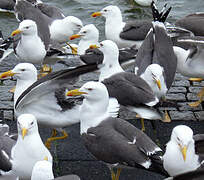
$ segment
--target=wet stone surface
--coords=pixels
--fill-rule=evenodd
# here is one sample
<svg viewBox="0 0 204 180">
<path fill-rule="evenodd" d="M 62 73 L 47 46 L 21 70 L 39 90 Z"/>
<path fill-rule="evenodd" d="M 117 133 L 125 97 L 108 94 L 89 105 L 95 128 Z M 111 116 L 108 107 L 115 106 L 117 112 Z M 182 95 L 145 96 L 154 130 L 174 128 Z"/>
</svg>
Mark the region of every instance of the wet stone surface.
<svg viewBox="0 0 204 180">
<path fill-rule="evenodd" d="M 185 77 L 177 73 L 173 84 L 166 97 L 167 103 L 163 103 L 158 109 L 163 112 L 166 110 L 172 119 L 172 123 L 164 123 L 160 121 L 155 121 L 157 133 L 157 137 L 163 147 L 168 140 L 173 127 L 179 124 L 186 124 L 192 127 L 196 134 L 204 131 L 204 125 L 202 122 L 204 119 L 203 104 L 201 104 L 197 107 L 190 107 L 188 104 L 198 99 L 197 94 L 204 85 L 204 81 L 200 82 L 191 82 Z M 95 179 L 99 180 L 110 179 L 110 173 L 106 165 L 98 161 L 86 150 L 80 137 L 78 124 L 65 128 L 69 135 L 69 137 L 65 140 L 61 140 L 51 145 L 51 152 L 54 158 L 54 167 L 55 177 L 72 173 L 78 174 L 83 180 L 90 180 Z M 13 95 L 8 91 L 14 86 L 16 82 L 13 78 L 1 81 L 0 86 L 0 119 L 11 126 L 10 128 L 11 132 L 16 132 L 16 122 L 13 117 Z M 137 179 L 154 180 L 163 179 L 163 177 L 157 174 L 139 169 L 124 169 L 121 174 L 121 180 L 126 179 Z M 136 114 L 127 110 L 125 107 L 121 107 L 120 118 L 126 119 L 137 127 L 141 128 L 140 120 L 136 118 Z M 89 80 L 97 80 L 97 73 L 90 73 L 81 77 L 79 82 L 76 83 L 76 87 L 79 87 Z M 146 132 L 155 142 L 156 137 L 152 130 L 152 126 L 149 120 L 145 121 Z M 40 133 L 44 142 L 51 134 L 51 129 L 45 128 L 40 128 Z M 0 73 L 13 68 L 5 65 L 0 66 Z M 67 67 L 60 64 L 56 69 L 67 68 Z M 141 174 L 143 175 L 141 179 Z"/>
</svg>

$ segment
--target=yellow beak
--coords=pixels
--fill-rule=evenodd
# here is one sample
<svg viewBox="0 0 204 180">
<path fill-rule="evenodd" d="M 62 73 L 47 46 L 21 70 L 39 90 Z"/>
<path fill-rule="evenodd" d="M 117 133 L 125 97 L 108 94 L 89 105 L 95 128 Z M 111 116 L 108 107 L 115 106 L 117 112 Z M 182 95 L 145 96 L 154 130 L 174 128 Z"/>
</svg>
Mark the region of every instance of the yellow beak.
<svg viewBox="0 0 204 180">
<path fill-rule="evenodd" d="M 11 36 L 14 36 L 21 33 L 22 31 L 18 29 L 17 29 L 11 33 Z"/>
<path fill-rule="evenodd" d="M 71 90 L 67 92 L 66 96 L 76 96 L 84 94 L 88 94 L 86 92 L 82 92 L 78 90 L 80 89 L 74 89 L 76 90 Z"/>
<path fill-rule="evenodd" d="M 159 89 L 160 91 L 161 89 L 161 84 L 160 80 L 156 80 L 156 83 Z"/>
<path fill-rule="evenodd" d="M 48 156 L 45 156 L 44 159 L 46 161 L 48 161 Z"/>
<path fill-rule="evenodd" d="M 27 133 L 27 129 L 26 128 L 22 128 L 22 137 L 24 140 L 24 136 L 25 137 Z"/>
<path fill-rule="evenodd" d="M 183 157 L 184 161 L 186 161 L 186 156 L 187 150 L 187 146 L 183 146 L 185 147 L 181 148 L 181 150 Z"/>
<path fill-rule="evenodd" d="M 103 15 L 100 13 L 102 12 L 95 12 L 90 16 L 95 17 Z"/>
<path fill-rule="evenodd" d="M 82 35 L 76 34 L 73 35 L 68 38 L 71 40 L 78 38 L 82 37 L 80 36 Z"/>
<path fill-rule="evenodd" d="M 1 74 L 0 75 L 0 79 L 3 78 L 10 77 L 15 75 L 16 74 L 12 72 L 12 70 L 5 72 Z"/>
<path fill-rule="evenodd" d="M 92 49 L 101 48 L 99 46 L 95 45 L 90 45 L 89 48 Z"/>
</svg>

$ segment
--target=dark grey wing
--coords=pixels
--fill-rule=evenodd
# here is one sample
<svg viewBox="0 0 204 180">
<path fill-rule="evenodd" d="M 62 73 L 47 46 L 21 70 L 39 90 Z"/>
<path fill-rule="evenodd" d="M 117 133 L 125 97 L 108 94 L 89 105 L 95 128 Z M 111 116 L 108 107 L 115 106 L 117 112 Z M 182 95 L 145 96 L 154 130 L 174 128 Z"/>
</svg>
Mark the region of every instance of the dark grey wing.
<svg viewBox="0 0 204 180">
<path fill-rule="evenodd" d="M 127 40 L 131 40 L 136 41 L 144 40 L 149 30 L 152 26 L 152 23 L 149 21 L 142 21 L 136 20 L 138 21 L 130 22 L 126 23 L 124 27 L 122 32 L 120 34 L 120 38 Z"/>
<path fill-rule="evenodd" d="M 173 48 L 173 44 L 170 38 L 167 34 L 165 29 L 164 26 L 156 25 L 154 26 L 155 36 L 154 50 L 153 59 L 153 63 L 154 63 L 158 64 L 164 68 L 164 75 L 166 82 L 166 83 L 168 90 L 171 86 L 174 80 L 175 75 L 177 66 L 177 59 L 174 52 Z"/>
<path fill-rule="evenodd" d="M 196 154 L 204 154 L 204 134 L 197 134 L 193 136 L 193 138 L 195 142 L 195 150 Z"/>
<path fill-rule="evenodd" d="M 155 97 L 150 87 L 149 86 L 143 79 L 136 75 L 132 73 L 122 72 L 124 73 L 119 73 L 114 75 L 109 78 L 105 79 L 102 83 L 104 83 L 106 86 L 108 90 L 109 94 L 110 97 L 114 97 L 118 100 L 119 104 L 127 106 L 134 106 L 143 105 L 147 103 L 151 102 L 155 100 Z"/>
<path fill-rule="evenodd" d="M 67 175 L 55 178 L 54 180 L 80 180 L 80 177 L 79 176 L 70 174 L 71 175 Z"/>
<path fill-rule="evenodd" d="M 204 46 L 204 37 L 202 36 L 182 36 L 184 37 L 180 37 L 176 40 L 179 42 L 188 44 L 194 46 Z"/>
<path fill-rule="evenodd" d="M 153 29 L 150 29 L 149 33 L 148 34 L 138 51 L 135 61 L 135 67 L 139 68 L 138 69 L 137 72 L 138 77 L 139 76 L 143 73 L 144 73 L 144 72 L 149 65 L 152 64 L 153 57 L 154 43 L 153 33 Z"/>
<path fill-rule="evenodd" d="M 53 20 L 41 12 L 38 8 L 34 6 L 30 3 L 26 1 L 20 0 L 22 1 L 18 1 L 18 2 L 15 6 L 15 13 L 17 17 L 20 21 L 27 19 L 29 19 L 35 21 L 37 25 L 38 29 L 38 34 L 44 43 L 46 50 L 47 50 L 50 43 L 50 36 L 49 25 L 50 25 L 52 21 Z"/>
<path fill-rule="evenodd" d="M 11 156 L 11 150 L 12 148 L 16 142 L 17 141 L 15 141 L 8 136 L 0 136 L 0 169 L 4 171 L 10 171 L 12 167 L 11 158 L 10 160 Z"/>
<path fill-rule="evenodd" d="M 40 9 L 41 12 L 49 17 L 53 19 L 63 19 L 65 17 L 62 12 L 61 9 L 58 8 L 54 6 L 47 4 L 44 3 L 40 3 L 35 6 L 39 9 Z"/>
<path fill-rule="evenodd" d="M 106 162 L 106 163 L 127 165 L 127 166 L 144 168 L 144 164 L 149 161 L 151 156 L 156 155 L 159 151 L 158 146 L 149 138 L 143 133 L 128 122 L 121 119 L 108 118 L 100 123 L 97 127 L 89 128 L 87 134 L 83 134 L 82 136 L 84 140 L 86 146 L 89 151 L 98 159 Z"/>
<path fill-rule="evenodd" d="M 0 176 L 0 180 L 18 180 L 18 177 L 14 175 L 2 175 L 4 176 Z"/>
<path fill-rule="evenodd" d="M 188 30 L 194 33 L 194 35 L 199 36 L 204 36 L 204 13 L 194 13 L 196 14 L 191 14 L 184 17 L 176 21 L 175 25 L 178 26 L 179 26 Z"/>
<path fill-rule="evenodd" d="M 2 9 L 8 11 L 14 11 L 15 2 L 12 0 L 1 0 L 0 3 L 0 9 Z"/>
<path fill-rule="evenodd" d="M 17 109 L 30 103 L 34 101 L 38 101 L 42 96 L 52 93 L 55 93 L 56 90 L 65 87 L 69 87 L 69 85 L 73 85 L 73 83 L 75 83 L 79 76 L 86 73 L 94 71 L 97 69 L 97 65 L 84 65 L 86 66 L 81 66 L 73 69 L 69 69 L 63 70 L 56 72 L 51 73 L 44 77 L 40 79 L 34 83 L 28 88 L 23 92 L 17 100 L 15 105 L 15 109 Z"/>
<path fill-rule="evenodd" d="M 199 169 L 194 171 L 193 171 L 178 175 L 174 177 L 165 179 L 166 180 L 203 180 L 204 178 L 204 169 Z"/>
</svg>

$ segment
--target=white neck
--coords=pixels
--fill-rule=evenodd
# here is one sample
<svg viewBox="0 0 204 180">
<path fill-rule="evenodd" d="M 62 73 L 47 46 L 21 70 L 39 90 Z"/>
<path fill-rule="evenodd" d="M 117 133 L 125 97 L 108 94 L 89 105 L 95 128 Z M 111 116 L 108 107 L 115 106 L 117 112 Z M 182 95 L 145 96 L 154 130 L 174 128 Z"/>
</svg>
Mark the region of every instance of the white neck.
<svg viewBox="0 0 204 180">
<path fill-rule="evenodd" d="M 101 123 L 105 118 L 109 117 L 109 114 L 107 109 L 108 105 L 108 100 L 106 104 L 100 102 L 96 102 L 90 101 L 86 99 L 84 99 L 80 111 L 80 134 L 87 133 L 87 130 L 92 127 L 95 127 Z"/>
<path fill-rule="evenodd" d="M 118 59 L 118 54 L 112 54 L 110 55 L 105 53 L 104 56 L 104 58 L 102 66 L 100 69 L 99 83 L 100 82 L 104 80 L 104 79 L 108 78 L 113 75 L 121 72 L 125 72 L 124 71 L 120 65 Z"/>
<path fill-rule="evenodd" d="M 17 100 L 22 93 L 36 81 L 37 81 L 37 76 L 33 76 L 29 78 L 32 78 L 28 80 L 21 79 L 23 80 L 19 79 L 17 81 L 14 95 L 14 107 L 15 105 Z"/>
</svg>

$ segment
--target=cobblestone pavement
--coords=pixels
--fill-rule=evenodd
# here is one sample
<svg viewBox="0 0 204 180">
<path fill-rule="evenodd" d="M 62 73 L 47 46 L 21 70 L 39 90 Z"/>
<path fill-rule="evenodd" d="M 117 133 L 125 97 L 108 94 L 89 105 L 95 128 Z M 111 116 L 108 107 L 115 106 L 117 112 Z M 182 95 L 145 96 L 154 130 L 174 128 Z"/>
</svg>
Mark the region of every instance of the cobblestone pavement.
<svg viewBox="0 0 204 180">
<path fill-rule="evenodd" d="M 198 99 L 196 95 L 204 86 L 204 81 L 198 82 L 191 82 L 186 78 L 179 74 L 176 74 L 175 81 L 166 97 L 166 100 L 172 102 L 166 107 L 161 107 L 158 109 L 162 111 L 166 108 L 172 120 L 172 123 L 165 123 L 158 121 L 156 121 L 157 137 L 159 140 L 160 145 L 164 145 L 169 139 L 170 134 L 173 127 L 179 124 L 185 124 L 190 126 L 194 130 L 195 134 L 204 132 L 204 123 L 199 121 L 204 120 L 203 103 L 194 109 L 187 104 Z M 52 144 L 51 151 L 54 157 L 54 166 L 55 176 L 63 175 L 73 173 L 77 174 L 84 180 L 92 180 L 90 179 L 99 180 L 110 179 L 110 173 L 106 166 L 102 163 L 97 161 L 91 154 L 87 152 L 80 139 L 79 132 L 79 124 L 66 128 L 69 135 L 68 139 L 56 142 L 57 143 Z M 9 91 L 15 84 L 15 80 L 8 79 L 1 81 L 0 89 L 0 119 L 11 126 L 11 132 L 16 132 L 16 124 L 14 119 L 12 95 Z M 121 180 L 134 179 L 139 179 L 152 180 L 163 179 L 163 177 L 154 173 L 138 169 L 124 169 L 121 174 Z M 120 113 L 120 118 L 124 118 L 139 128 L 141 127 L 140 122 L 135 120 L 135 114 L 127 111 L 123 107 Z M 0 72 L 4 72 L 14 67 L 17 62 L 14 57 L 11 57 L 2 62 L 0 68 Z M 91 73 L 83 76 L 77 86 L 79 86 L 90 80 L 96 80 L 97 76 L 96 73 Z M 151 125 L 149 121 L 145 121 L 146 133 L 154 140 L 156 139 L 156 135 L 153 133 Z M 51 130 L 49 129 L 40 129 L 41 136 L 44 140 L 49 137 Z M 57 65 L 55 69 L 60 69 L 63 65 Z"/>
</svg>

